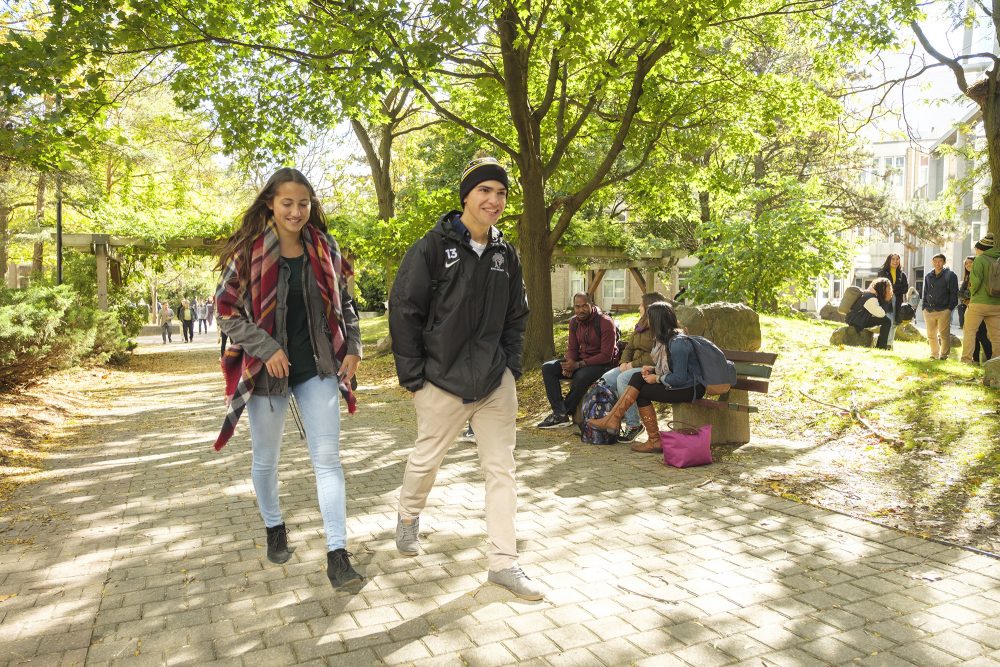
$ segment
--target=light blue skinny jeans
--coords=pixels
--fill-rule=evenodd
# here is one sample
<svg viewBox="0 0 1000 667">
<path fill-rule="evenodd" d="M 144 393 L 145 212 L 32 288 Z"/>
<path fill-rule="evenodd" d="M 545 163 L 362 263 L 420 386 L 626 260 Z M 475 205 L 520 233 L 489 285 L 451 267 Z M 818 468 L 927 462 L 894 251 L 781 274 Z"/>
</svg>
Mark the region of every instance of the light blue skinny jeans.
<svg viewBox="0 0 1000 667">
<path fill-rule="evenodd" d="M 316 481 L 318 499 L 329 551 L 346 547 L 346 504 L 345 481 L 339 453 L 339 388 L 336 378 L 321 378 L 316 376 L 291 388 L 300 410 Z M 290 397 L 278 395 L 264 396 L 253 395 L 247 404 L 253 456 L 251 474 L 260 513 L 266 527 L 273 527 L 283 523 L 278 494 L 278 468 L 280 449 Z"/>
<path fill-rule="evenodd" d="M 616 366 L 604 374 L 602 378 L 610 389 L 615 393 L 616 397 L 620 398 L 624 392 L 630 378 L 635 374 L 641 371 L 641 367 L 629 369 L 623 372 Z M 635 402 L 628 409 L 623 420 L 627 426 L 634 428 L 638 427 L 641 423 L 637 408 Z"/>
</svg>

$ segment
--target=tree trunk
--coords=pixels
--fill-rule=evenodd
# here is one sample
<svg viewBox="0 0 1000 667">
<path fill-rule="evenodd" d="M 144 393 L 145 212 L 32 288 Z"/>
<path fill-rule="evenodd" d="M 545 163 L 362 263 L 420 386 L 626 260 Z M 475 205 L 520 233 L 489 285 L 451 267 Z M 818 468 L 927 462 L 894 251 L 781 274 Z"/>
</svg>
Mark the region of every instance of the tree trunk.
<svg viewBox="0 0 1000 667">
<path fill-rule="evenodd" d="M 545 204 L 544 179 L 540 169 L 521 171 L 524 210 L 518 222 L 519 249 L 530 311 L 524 345 L 524 368 L 535 367 L 555 356 L 553 325 L 551 270 L 553 247 L 550 243 L 548 229 L 548 218 Z"/>
<path fill-rule="evenodd" d="M 5 284 L 8 267 L 8 231 L 9 221 L 11 213 L 11 209 L 0 205 L 0 272 L 4 277 L 3 283 Z"/>
<path fill-rule="evenodd" d="M 1000 239 L 1000 79 L 1000 66 L 996 66 L 987 73 L 988 81 L 985 98 L 979 103 L 982 111 L 991 181 L 990 187 L 984 199 L 988 210 L 988 229 L 995 239 Z"/>
<path fill-rule="evenodd" d="M 44 216 L 45 198 L 47 181 L 45 173 L 40 173 L 37 186 L 35 208 L 35 220 L 40 231 L 44 227 Z M 40 241 L 34 243 L 32 263 L 32 274 L 36 276 L 40 276 L 43 270 L 44 248 L 44 243 Z"/>
</svg>

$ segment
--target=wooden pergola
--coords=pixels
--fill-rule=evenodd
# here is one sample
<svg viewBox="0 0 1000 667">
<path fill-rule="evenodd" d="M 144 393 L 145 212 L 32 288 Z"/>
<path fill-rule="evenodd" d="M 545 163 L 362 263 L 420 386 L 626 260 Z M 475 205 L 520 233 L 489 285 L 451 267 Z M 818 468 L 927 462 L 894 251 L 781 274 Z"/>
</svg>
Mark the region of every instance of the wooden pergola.
<svg viewBox="0 0 1000 667">
<path fill-rule="evenodd" d="M 121 280 L 120 263 L 115 248 L 127 247 L 145 249 L 150 251 L 169 250 L 186 250 L 201 254 L 216 254 L 226 239 L 212 238 L 189 238 L 173 239 L 159 243 L 152 243 L 143 239 L 113 236 L 105 234 L 62 234 L 62 248 L 95 255 L 96 259 L 97 289 L 98 307 L 102 310 L 108 310 L 108 291 L 109 279 L 119 285 Z"/>
<path fill-rule="evenodd" d="M 557 248 L 553 254 L 553 264 L 586 264 L 588 277 L 588 294 L 593 301 L 597 290 L 607 271 L 622 268 L 627 269 L 643 294 L 649 291 L 654 283 L 656 270 L 669 271 L 675 267 L 680 260 L 689 255 L 688 251 L 681 249 L 664 249 L 640 255 L 628 255 L 623 251 L 614 248 L 589 246 L 567 249 Z"/>
</svg>

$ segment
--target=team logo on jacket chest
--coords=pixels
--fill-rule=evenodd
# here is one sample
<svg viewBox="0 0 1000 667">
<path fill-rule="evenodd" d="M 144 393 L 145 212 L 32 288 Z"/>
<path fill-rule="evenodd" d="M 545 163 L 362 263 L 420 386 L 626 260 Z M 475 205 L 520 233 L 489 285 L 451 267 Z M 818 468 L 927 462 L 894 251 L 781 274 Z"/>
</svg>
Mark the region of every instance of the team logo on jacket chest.
<svg viewBox="0 0 1000 667">
<path fill-rule="evenodd" d="M 445 269 L 449 268 L 459 262 L 458 251 L 456 248 L 445 248 L 445 260 L 444 267 Z"/>
<path fill-rule="evenodd" d="M 501 252 L 496 252 L 493 256 L 491 260 L 491 271 L 497 271 L 502 272 L 506 274 L 506 270 L 504 266 L 505 262 L 504 254 Z"/>
</svg>

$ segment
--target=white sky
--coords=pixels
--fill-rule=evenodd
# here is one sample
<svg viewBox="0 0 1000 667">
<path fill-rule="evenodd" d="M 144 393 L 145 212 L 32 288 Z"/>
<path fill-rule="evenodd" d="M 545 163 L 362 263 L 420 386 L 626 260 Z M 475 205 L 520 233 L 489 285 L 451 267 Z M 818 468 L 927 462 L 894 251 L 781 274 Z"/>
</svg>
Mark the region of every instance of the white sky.
<svg viewBox="0 0 1000 667">
<path fill-rule="evenodd" d="M 974 106 L 972 102 L 959 93 L 953 73 L 946 67 L 937 67 L 923 73 L 920 77 L 896 86 L 887 96 L 884 103 L 886 113 L 864 130 L 863 136 L 872 141 L 909 139 L 925 142 L 931 142 L 941 137 Z M 908 27 L 903 27 L 899 34 L 905 45 L 901 51 L 893 53 L 882 53 L 872 58 L 867 69 L 871 77 L 870 85 L 901 77 L 908 72 L 915 73 L 925 64 L 935 63 L 932 57 L 926 54 Z M 948 3 L 938 1 L 926 7 L 928 17 L 919 23 L 933 47 L 945 55 L 954 56 L 962 53 L 964 28 L 951 29 L 951 20 L 943 13 Z M 972 52 L 994 51 L 992 25 L 978 25 L 973 34 Z M 852 104 L 857 110 L 877 103 L 885 89 L 858 94 Z M 969 65 L 982 64 L 983 60 L 967 62 L 967 81 L 971 84 L 980 78 L 980 74 L 968 71 Z"/>
</svg>

